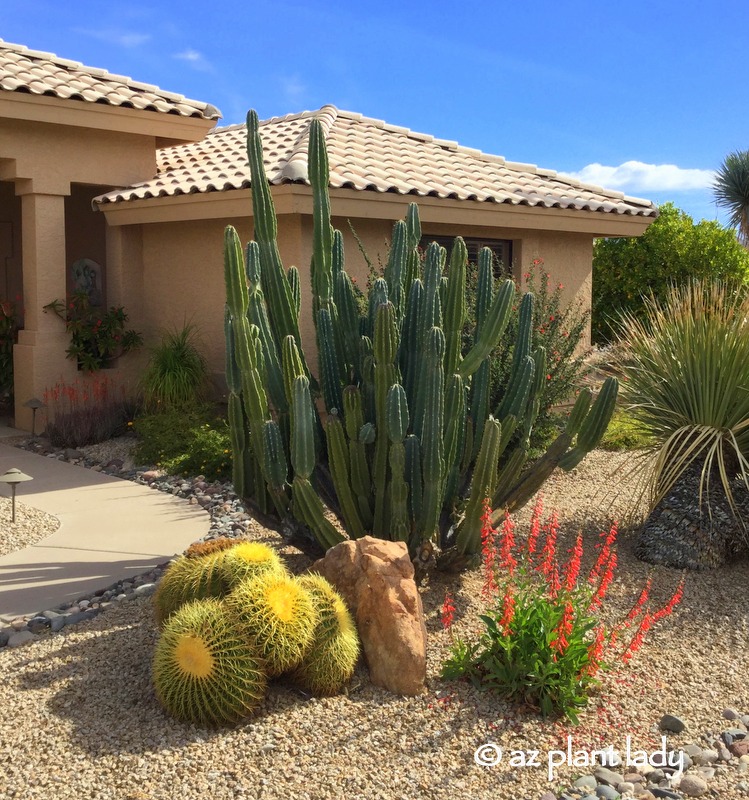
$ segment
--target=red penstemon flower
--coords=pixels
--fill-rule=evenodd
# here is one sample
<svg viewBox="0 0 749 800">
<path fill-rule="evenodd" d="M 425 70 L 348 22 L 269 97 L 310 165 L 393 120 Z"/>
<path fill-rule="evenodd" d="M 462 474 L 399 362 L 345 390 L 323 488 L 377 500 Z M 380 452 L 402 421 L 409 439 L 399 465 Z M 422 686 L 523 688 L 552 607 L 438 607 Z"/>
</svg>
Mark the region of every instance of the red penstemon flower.
<svg viewBox="0 0 749 800">
<path fill-rule="evenodd" d="M 588 647 L 588 663 L 584 670 L 584 674 L 592 677 L 597 673 L 600 668 L 603 655 L 605 640 L 605 630 L 604 626 L 599 624 L 595 630 L 595 637 L 593 641 Z"/>
<path fill-rule="evenodd" d="M 555 638 L 551 644 L 551 648 L 557 653 L 563 653 L 569 645 L 568 637 L 572 634 L 573 629 L 574 607 L 571 601 L 566 600 L 563 613 L 555 632 Z"/>
<path fill-rule="evenodd" d="M 441 612 L 441 621 L 443 629 L 447 630 L 452 626 L 454 618 L 455 608 L 452 596 L 450 592 L 446 592 Z"/>
<path fill-rule="evenodd" d="M 535 554 L 541 527 L 541 519 L 543 511 L 543 496 L 539 494 L 535 505 L 532 514 L 530 526 L 530 531 L 527 543 L 528 553 L 532 556 Z"/>
<path fill-rule="evenodd" d="M 627 663 L 642 645 L 645 635 L 652 625 L 654 620 L 649 611 L 646 611 L 634 636 L 625 650 L 622 656 L 622 662 Z"/>
<path fill-rule="evenodd" d="M 512 634 L 510 626 L 514 617 L 515 607 L 516 602 L 514 592 L 514 588 L 512 584 L 508 584 L 505 589 L 503 600 L 503 613 L 499 622 L 499 626 L 503 633 L 508 636 Z"/>
<path fill-rule="evenodd" d="M 634 621 L 639 615 L 648 599 L 650 590 L 652 585 L 652 576 L 648 576 L 647 581 L 640 594 L 637 600 L 628 614 L 625 620 L 625 625 L 628 625 Z"/>
<path fill-rule="evenodd" d="M 495 576 L 496 554 L 495 531 L 492 525 L 491 519 L 492 513 L 489 499 L 485 498 L 483 506 L 484 511 L 481 518 L 482 561 L 484 572 L 484 584 L 482 588 L 482 596 L 489 598 L 493 597 L 496 593 L 498 589 Z"/>
<path fill-rule="evenodd" d="M 500 567 L 507 570 L 512 577 L 517 566 L 517 561 L 513 553 L 514 545 L 514 534 L 515 524 L 507 511 L 502 527 L 500 542 L 499 561 Z"/>
<path fill-rule="evenodd" d="M 557 510 L 552 512 L 552 518 L 547 527 L 546 535 L 542 554 L 543 558 L 541 568 L 542 572 L 548 583 L 552 580 L 553 571 L 556 564 L 556 542 L 559 526 Z"/>
<path fill-rule="evenodd" d="M 575 545 L 571 553 L 570 558 L 565 568 L 564 585 L 565 591 L 572 592 L 575 586 L 579 573 L 583 551 L 582 536 L 582 532 L 578 532 Z"/>
<path fill-rule="evenodd" d="M 589 610 L 595 610 L 600 606 L 608 588 L 613 579 L 613 575 L 617 561 L 617 556 L 616 551 L 611 551 L 603 576 L 592 598 L 589 606 Z"/>
<path fill-rule="evenodd" d="M 684 582 L 683 576 L 674 593 L 666 605 L 654 614 L 653 619 L 654 623 L 671 614 L 675 608 L 680 602 L 683 596 Z"/>
<path fill-rule="evenodd" d="M 611 549 L 615 543 L 618 533 L 618 523 L 614 521 L 607 535 L 605 532 L 601 534 L 601 538 L 606 537 L 602 545 L 601 545 L 598 557 L 588 576 L 588 581 L 592 586 L 598 583 L 601 571 L 610 558 Z"/>
</svg>

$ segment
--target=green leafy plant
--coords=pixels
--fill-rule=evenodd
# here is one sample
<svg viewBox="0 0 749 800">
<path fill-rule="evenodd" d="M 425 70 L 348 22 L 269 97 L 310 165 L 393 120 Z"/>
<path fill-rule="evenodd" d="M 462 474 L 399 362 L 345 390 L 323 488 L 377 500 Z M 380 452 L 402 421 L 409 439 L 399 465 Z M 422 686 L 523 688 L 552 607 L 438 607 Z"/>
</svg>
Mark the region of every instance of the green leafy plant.
<svg viewBox="0 0 749 800">
<path fill-rule="evenodd" d="M 454 637 L 450 656 L 442 666 L 443 679 L 469 678 L 477 687 L 498 692 L 538 710 L 543 716 L 563 715 L 575 722 L 600 681 L 598 675 L 617 660 L 627 664 L 641 646 L 645 636 L 654 624 L 672 613 L 683 595 L 683 579 L 666 605 L 654 612 L 648 606 L 652 581 L 650 577 L 624 620 L 607 627 L 600 619 L 600 611 L 614 577 L 617 560 L 616 548 L 617 524 L 602 536 L 595 563 L 585 577 L 580 575 L 584 544 L 580 533 L 568 558 L 562 564 L 557 553 L 558 522 L 556 512 L 542 528 L 542 500 L 536 501 L 527 541 L 516 546 L 514 521 L 507 514 L 499 536 L 492 526 L 488 503 L 483 507 L 482 536 L 485 579 L 483 593 L 490 605 L 480 617 L 485 630 L 471 643 Z M 443 610 L 443 626 L 452 627 L 454 606 L 446 600 Z"/>
<path fill-rule="evenodd" d="M 652 446 L 652 440 L 647 431 L 632 413 L 621 406 L 616 410 L 600 444 L 600 448 L 605 450 L 614 451 L 643 450 Z"/>
<path fill-rule="evenodd" d="M 689 215 L 669 203 L 659 208 L 659 216 L 640 237 L 600 239 L 595 242 L 593 261 L 593 340 L 600 343 L 615 339 L 619 332 L 620 311 L 642 320 L 647 312 L 646 298 L 649 292 L 662 297 L 672 284 L 680 285 L 695 279 L 718 279 L 745 284 L 749 276 L 749 254 L 736 239 L 734 232 L 721 226 L 718 222 L 705 220 L 695 223 Z"/>
<path fill-rule="evenodd" d="M 0 306 L 0 401 L 5 397 L 11 397 L 13 392 L 13 347 L 17 340 L 19 325 L 19 313 L 16 301 L 1 301 Z"/>
<path fill-rule="evenodd" d="M 718 477 L 731 506 L 735 508 L 732 489 L 734 478 L 749 490 L 749 289 L 716 281 L 696 281 L 680 287 L 672 286 L 663 294 L 646 298 L 644 319 L 629 312 L 622 315 L 623 328 L 621 368 L 626 378 L 624 400 L 629 403 L 629 412 L 652 438 L 657 455 L 652 467 L 650 485 L 652 506 L 657 504 L 691 465 L 698 465 L 700 470 L 700 497 L 711 478 Z"/>
<path fill-rule="evenodd" d="M 327 152 L 320 120 L 310 120 L 309 174 L 313 197 L 312 307 L 317 338 L 317 385 L 300 343 L 299 320 L 301 301 L 298 272 L 284 269 L 279 258 L 276 217 L 264 167 L 257 114 L 247 116 L 255 238 L 244 250 L 234 227 L 225 229 L 227 379 L 235 490 L 262 512 L 305 525 L 324 549 L 345 538 L 326 516 L 321 495 L 353 538 L 366 534 L 403 541 L 426 562 L 436 547 L 469 562 L 479 551 L 481 501 L 489 494 L 496 509 L 522 507 L 558 465 L 571 470 L 600 440 L 616 401 L 617 381 L 610 378 L 592 406 L 590 391 L 581 392 L 565 428 L 536 462 L 528 463 L 531 435 L 541 407 L 541 391 L 548 375 L 546 348 L 533 345 L 534 296 L 527 292 L 520 302 L 509 376 L 496 412 L 491 415 L 489 360 L 509 322 L 515 291 L 512 281 L 495 282 L 491 250 L 484 248 L 479 255 L 474 328 L 466 340 L 466 246 L 458 236 L 447 267 L 445 249 L 432 242 L 422 263 L 418 250 L 421 232 L 417 206 L 410 205 L 405 219 L 396 223 L 384 272 L 367 291 L 366 314 L 360 314 L 350 277 L 345 270 L 342 235 L 331 227 Z"/>
<path fill-rule="evenodd" d="M 191 324 L 185 324 L 181 329 L 165 332 L 159 344 L 151 348 L 149 363 L 140 381 L 145 407 L 149 411 L 184 407 L 202 399 L 208 374 L 207 361 L 198 348 L 196 328 Z"/>
<path fill-rule="evenodd" d="M 51 388 L 45 390 L 43 396 L 49 419 L 45 432 L 51 443 L 58 447 L 75 448 L 104 441 L 125 432 L 133 408 L 127 397 L 124 387 L 116 384 L 106 376 L 96 375 L 82 380 L 77 380 L 70 384 L 60 381 Z"/>
<path fill-rule="evenodd" d="M 228 481 L 231 476 L 231 444 L 228 426 L 225 420 L 213 414 L 209 406 L 197 405 L 139 415 L 134 421 L 132 427 L 139 440 L 132 455 L 141 463 L 153 464 L 166 470 L 169 474 L 189 476 L 204 475 L 207 480 Z"/>
<path fill-rule="evenodd" d="M 134 330 L 125 328 L 128 317 L 122 307 L 111 307 L 108 311 L 91 306 L 87 292 L 81 291 L 73 294 L 67 304 L 59 300 L 55 300 L 43 307 L 45 312 L 50 311 L 64 321 L 66 329 L 70 336 L 71 342 L 66 351 L 67 357 L 77 362 L 80 369 L 91 372 L 108 367 L 117 358 L 142 345 L 142 336 Z"/>
</svg>

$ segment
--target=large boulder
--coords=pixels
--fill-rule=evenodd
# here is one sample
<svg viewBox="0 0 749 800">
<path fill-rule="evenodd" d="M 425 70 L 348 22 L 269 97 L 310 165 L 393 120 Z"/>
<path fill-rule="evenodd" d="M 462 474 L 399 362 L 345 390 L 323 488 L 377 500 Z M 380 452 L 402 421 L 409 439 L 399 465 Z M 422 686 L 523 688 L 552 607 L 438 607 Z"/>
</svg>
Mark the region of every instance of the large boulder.
<svg viewBox="0 0 749 800">
<path fill-rule="evenodd" d="M 322 575 L 338 589 L 354 615 L 373 683 L 397 694 L 418 695 L 424 691 L 426 675 L 426 630 L 421 599 L 414 578 L 414 569 L 405 543 L 388 541 L 368 536 L 343 542 L 330 549 L 311 569 Z"/>
</svg>

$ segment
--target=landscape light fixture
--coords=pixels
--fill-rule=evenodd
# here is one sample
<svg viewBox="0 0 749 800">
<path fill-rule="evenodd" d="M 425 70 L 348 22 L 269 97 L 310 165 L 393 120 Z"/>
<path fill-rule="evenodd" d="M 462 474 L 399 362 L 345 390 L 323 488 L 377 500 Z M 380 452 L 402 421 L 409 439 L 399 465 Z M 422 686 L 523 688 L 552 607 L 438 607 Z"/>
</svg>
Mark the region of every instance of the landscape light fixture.
<svg viewBox="0 0 749 800">
<path fill-rule="evenodd" d="M 37 398 L 32 398 L 25 402 L 24 406 L 32 410 L 32 438 L 35 438 L 35 420 L 37 409 L 46 407 L 45 403 Z"/>
<path fill-rule="evenodd" d="M 11 522 L 15 524 L 16 518 L 16 508 L 15 501 L 17 484 L 23 482 L 33 480 L 33 477 L 25 474 L 18 468 L 11 468 L 2 475 L 0 475 L 0 482 L 8 483 L 11 487 L 12 495 L 12 517 Z"/>
</svg>

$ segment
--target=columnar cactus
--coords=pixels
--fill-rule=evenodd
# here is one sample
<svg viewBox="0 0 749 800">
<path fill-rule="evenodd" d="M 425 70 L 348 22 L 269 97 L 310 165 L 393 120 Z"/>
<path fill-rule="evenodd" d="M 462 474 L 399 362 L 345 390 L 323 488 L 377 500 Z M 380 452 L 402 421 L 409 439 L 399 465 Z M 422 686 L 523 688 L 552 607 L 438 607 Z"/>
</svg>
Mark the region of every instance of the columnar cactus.
<svg viewBox="0 0 749 800">
<path fill-rule="evenodd" d="M 474 334 L 466 344 L 466 247 L 457 237 L 448 262 L 445 250 L 433 242 L 422 260 L 418 248 L 421 232 L 417 206 L 410 204 L 405 220 L 396 222 L 384 274 L 370 288 L 365 315 L 360 314 L 351 278 L 346 271 L 342 235 L 331 227 L 327 156 L 323 131 L 317 119 L 310 122 L 309 177 L 313 194 L 312 316 L 317 332 L 318 364 L 310 373 L 299 338 L 299 316 L 303 301 L 297 269 L 284 270 L 278 254 L 275 211 L 264 171 L 257 115 L 248 115 L 248 153 L 251 168 L 255 238 L 244 254 L 232 227 L 225 235 L 227 374 L 235 488 L 246 500 L 285 519 L 290 513 L 311 531 L 324 549 L 344 538 L 325 512 L 320 492 L 351 538 L 366 534 L 406 541 L 414 551 L 429 543 L 470 556 L 480 549 L 480 519 L 483 500 L 490 497 L 496 516 L 525 504 L 557 465 L 572 469 L 599 442 L 613 411 L 618 384 L 610 378 L 591 408 L 590 392 L 581 392 L 565 430 L 536 463 L 528 465 L 529 443 L 547 367 L 544 348 L 532 349 L 533 296 L 522 297 L 510 376 L 497 409 L 489 408 L 489 356 L 506 330 L 515 296 L 515 285 L 508 279 L 495 286 L 490 250 L 480 252 Z M 324 405 L 323 423 L 317 414 Z"/>
</svg>

